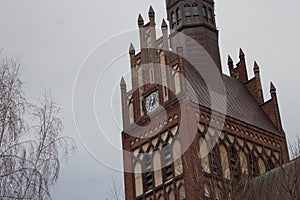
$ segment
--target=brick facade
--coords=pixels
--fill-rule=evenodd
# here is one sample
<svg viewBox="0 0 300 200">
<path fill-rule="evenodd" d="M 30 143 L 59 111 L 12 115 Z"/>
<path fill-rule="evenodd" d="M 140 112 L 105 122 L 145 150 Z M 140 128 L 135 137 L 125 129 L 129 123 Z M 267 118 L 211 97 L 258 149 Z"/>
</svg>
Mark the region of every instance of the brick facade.
<svg viewBox="0 0 300 200">
<path fill-rule="evenodd" d="M 170 45 L 168 44 L 167 23 L 162 21 L 162 37 L 156 40 L 155 19 L 155 12 L 151 6 L 149 10 L 149 23 L 145 24 L 141 14 L 138 19 L 141 51 L 137 55 L 132 44 L 129 50 L 131 66 L 132 89 L 127 91 L 126 83 L 122 77 L 121 84 L 123 126 L 122 137 L 124 167 L 125 191 L 126 200 L 140 199 L 153 200 L 171 199 L 178 200 L 214 199 L 235 198 L 234 184 L 245 177 L 252 178 L 289 161 L 285 135 L 281 123 L 275 86 L 271 85 L 271 99 L 265 102 L 261 86 L 258 65 L 254 67 L 255 77 L 249 80 L 246 68 L 245 53 L 240 49 L 240 60 L 235 68 L 230 56 L 228 62 L 230 76 L 222 74 L 218 41 L 218 31 L 215 24 L 214 14 L 214 2 L 201 0 L 190 1 L 168 0 L 167 5 L 168 18 L 171 26 Z M 176 40 L 175 30 L 188 35 L 201 45 L 211 57 L 217 68 L 216 72 L 224 83 L 226 108 L 224 112 L 212 109 L 213 103 L 207 86 L 200 81 L 203 74 L 197 74 L 196 69 L 188 62 L 190 58 L 197 58 L 200 54 L 194 51 L 195 47 L 187 39 L 182 47 Z M 153 92 L 158 92 L 159 107 L 150 112 L 146 109 L 147 99 Z M 222 99 L 215 100 L 222 103 Z M 188 6 L 191 12 L 189 17 Z M 174 50 L 169 51 L 169 46 Z M 161 166 L 155 170 L 155 166 Z M 168 164 L 171 158 L 172 163 Z"/>
</svg>

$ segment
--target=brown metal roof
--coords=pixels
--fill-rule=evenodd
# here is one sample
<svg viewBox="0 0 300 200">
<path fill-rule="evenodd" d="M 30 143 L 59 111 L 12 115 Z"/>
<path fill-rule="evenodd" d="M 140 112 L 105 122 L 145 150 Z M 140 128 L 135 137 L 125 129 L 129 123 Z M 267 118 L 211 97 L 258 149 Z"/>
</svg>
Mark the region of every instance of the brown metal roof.
<svg viewBox="0 0 300 200">
<path fill-rule="evenodd" d="M 223 80 L 224 86 L 212 86 L 222 94 L 222 90 L 225 95 L 218 95 L 213 97 L 215 103 L 213 104 L 216 111 L 221 111 L 221 113 L 233 118 L 277 135 L 281 135 L 254 98 L 243 84 L 237 79 L 228 76 L 223 74 L 220 79 Z M 212 107 L 210 94 L 208 91 L 208 87 L 203 78 L 195 69 L 186 63 L 185 66 L 185 75 L 188 82 L 188 87 L 192 94 L 192 100 L 193 102 L 205 107 L 210 108 Z M 208 72 L 205 76 L 209 76 Z M 226 98 L 222 100 L 222 96 Z"/>
</svg>

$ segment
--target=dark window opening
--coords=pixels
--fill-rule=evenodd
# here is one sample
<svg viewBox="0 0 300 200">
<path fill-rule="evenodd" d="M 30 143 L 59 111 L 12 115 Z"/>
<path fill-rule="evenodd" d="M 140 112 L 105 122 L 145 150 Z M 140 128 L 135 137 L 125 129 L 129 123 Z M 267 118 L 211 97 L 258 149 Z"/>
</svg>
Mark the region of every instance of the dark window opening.
<svg viewBox="0 0 300 200">
<path fill-rule="evenodd" d="M 191 16 L 191 12 L 190 5 L 186 4 L 184 7 L 185 11 L 185 15 L 186 17 L 190 17 Z"/>
<path fill-rule="evenodd" d="M 181 20 L 181 10 L 178 8 L 177 7 L 176 14 L 177 24 L 180 24 Z"/>
<path fill-rule="evenodd" d="M 164 86 L 164 95 L 167 96 L 168 94 L 167 95 L 168 90 L 166 86 Z"/>
<path fill-rule="evenodd" d="M 152 169 L 151 157 L 148 155 L 146 155 L 144 159 L 145 165 L 145 174 L 146 182 L 145 186 L 146 184 L 146 189 L 148 190 L 152 189 L 153 185 Z"/>
<path fill-rule="evenodd" d="M 232 145 L 230 148 L 230 168 L 232 175 L 233 178 L 235 179 L 239 179 L 239 175 L 240 173 L 238 171 L 238 155 L 236 150 L 234 146 Z"/>
<path fill-rule="evenodd" d="M 213 13 L 211 8 L 209 8 L 208 11 L 208 21 L 212 23 L 213 23 Z"/>
<path fill-rule="evenodd" d="M 207 21 L 208 21 L 208 17 L 207 10 L 206 6 L 203 6 L 202 9 L 203 16 L 206 20 Z"/>
<path fill-rule="evenodd" d="M 220 175 L 220 171 L 219 162 L 218 158 L 219 158 L 217 153 L 217 149 L 215 148 L 213 148 L 210 154 L 211 154 L 210 159 L 211 157 L 211 164 L 212 172 L 214 176 L 219 177 Z"/>
<path fill-rule="evenodd" d="M 165 170 L 164 169 L 165 175 L 165 179 L 168 180 L 172 178 L 173 176 L 172 162 L 172 158 L 171 153 L 170 146 L 168 143 L 165 147 L 164 145 L 164 150 Z"/>
<path fill-rule="evenodd" d="M 176 16 L 174 12 L 172 12 L 171 15 L 171 21 L 172 25 L 171 23 L 171 27 L 173 30 L 176 26 Z"/>
<path fill-rule="evenodd" d="M 192 7 L 193 16 L 199 16 L 198 4 L 197 6 L 197 4 L 193 4 Z"/>
<path fill-rule="evenodd" d="M 250 174 L 253 178 L 254 177 L 258 175 L 258 170 L 254 155 L 252 154 L 254 153 L 250 153 L 249 158 L 249 162 Z"/>
</svg>

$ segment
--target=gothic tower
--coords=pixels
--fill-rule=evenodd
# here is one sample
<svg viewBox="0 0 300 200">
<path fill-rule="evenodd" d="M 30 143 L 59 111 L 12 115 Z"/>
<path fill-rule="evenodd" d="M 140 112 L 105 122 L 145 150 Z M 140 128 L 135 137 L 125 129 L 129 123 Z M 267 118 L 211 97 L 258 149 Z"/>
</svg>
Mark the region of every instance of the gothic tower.
<svg viewBox="0 0 300 200">
<path fill-rule="evenodd" d="M 188 59 L 192 59 L 189 57 L 199 57 L 199 53 L 198 55 L 197 52 L 193 51 L 195 43 L 200 44 L 207 51 L 214 61 L 219 70 L 222 71 L 221 66 L 220 52 L 219 50 L 218 33 L 214 12 L 214 0 L 166 0 L 168 21 L 169 21 L 171 32 L 170 38 L 171 48 L 175 49 L 177 45 L 178 46 L 184 46 L 181 44 L 177 44 L 178 41 L 175 34 L 179 32 L 189 37 L 185 39 L 184 44 L 186 44 L 186 51 L 189 52 Z M 190 38 L 193 39 L 193 42 L 190 41 Z"/>
<path fill-rule="evenodd" d="M 248 78 L 245 53 L 240 49 L 239 60 L 236 65 L 229 55 L 228 60 L 229 75 L 222 74 L 218 42 L 218 33 L 215 22 L 214 13 L 214 2 L 210 0 L 167 0 L 167 9 L 170 26 L 170 35 L 168 35 L 168 26 L 164 19 L 161 24 L 162 36 L 157 39 L 155 25 L 155 12 L 151 6 L 148 13 L 149 22 L 145 23 L 143 17 L 139 14 L 138 21 L 141 51 L 137 53 L 132 43 L 129 48 L 131 79 L 132 84 L 130 90 L 122 77 L 120 84 L 122 101 L 122 112 L 123 126 L 122 137 L 125 189 L 126 200 L 195 200 L 218 199 L 238 199 L 237 193 L 242 180 L 248 180 L 261 175 L 289 160 L 285 134 L 281 121 L 276 89 L 274 85 L 270 85 L 270 100 L 264 100 L 260 74 L 260 68 L 255 61 L 253 67 L 254 77 Z M 207 66 L 210 62 L 202 62 L 206 57 L 201 53 L 201 48 L 211 57 L 211 61 L 217 66 L 216 70 Z M 211 87 L 207 77 L 213 77 L 213 82 L 219 84 L 223 87 Z M 205 65 L 194 66 L 198 61 Z M 196 48 L 197 44 L 202 45 L 200 49 Z M 224 93 L 217 94 L 220 88 Z M 187 36 L 180 38 L 180 34 Z M 193 64 L 190 60 L 197 60 Z M 200 68 L 207 68 L 203 72 Z M 220 78 L 219 82 L 214 77 Z"/>
</svg>

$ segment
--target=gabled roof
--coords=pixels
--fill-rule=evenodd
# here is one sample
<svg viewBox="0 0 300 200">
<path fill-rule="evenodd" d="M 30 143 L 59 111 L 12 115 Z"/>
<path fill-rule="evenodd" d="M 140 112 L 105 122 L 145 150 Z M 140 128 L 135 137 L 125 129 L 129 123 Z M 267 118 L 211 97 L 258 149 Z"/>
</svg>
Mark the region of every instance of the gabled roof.
<svg viewBox="0 0 300 200">
<path fill-rule="evenodd" d="M 223 81 L 226 93 L 225 105 L 221 97 L 213 100 L 216 102 L 214 105 L 218 112 L 220 110 L 226 113 L 222 113 L 232 118 L 236 119 L 245 123 L 264 130 L 272 133 L 278 135 L 282 135 L 273 124 L 270 120 L 257 102 L 244 85 L 244 84 L 237 79 L 228 76 L 223 74 L 221 77 Z M 196 71 L 192 66 L 186 63 L 185 70 L 185 75 L 189 83 L 190 90 L 192 95 L 192 101 L 198 104 L 207 108 L 212 108 L 211 100 L 209 92 L 204 80 Z"/>
</svg>

